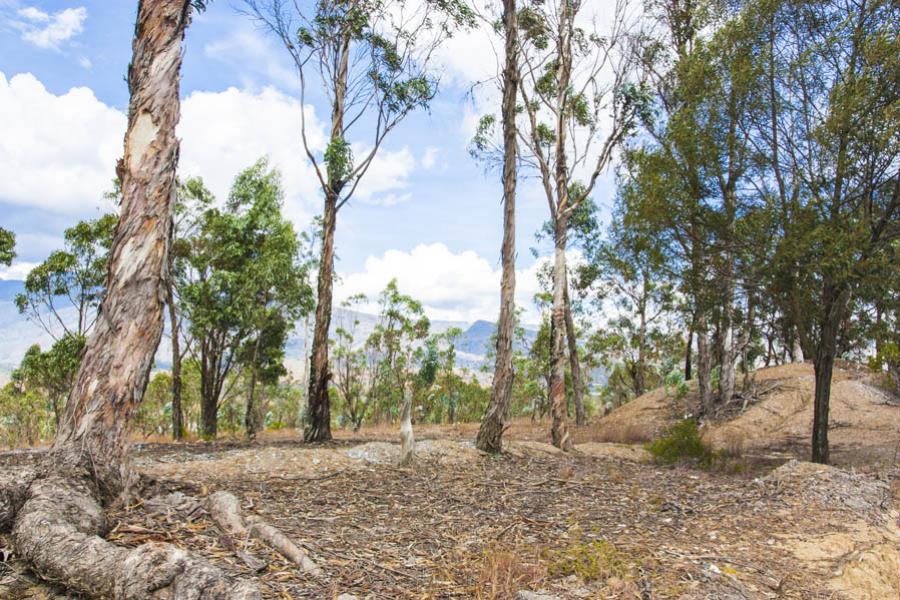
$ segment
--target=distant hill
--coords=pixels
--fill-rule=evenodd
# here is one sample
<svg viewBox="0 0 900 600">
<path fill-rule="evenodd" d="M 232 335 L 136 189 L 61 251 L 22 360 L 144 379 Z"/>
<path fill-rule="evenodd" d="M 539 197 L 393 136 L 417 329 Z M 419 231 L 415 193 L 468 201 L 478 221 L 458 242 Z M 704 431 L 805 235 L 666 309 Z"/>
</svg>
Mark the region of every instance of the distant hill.
<svg viewBox="0 0 900 600">
<path fill-rule="evenodd" d="M 27 349 L 36 342 L 45 348 L 53 343 L 53 337 L 38 324 L 30 321 L 20 314 L 14 304 L 14 296 L 24 290 L 24 281 L 0 280 L 0 381 L 4 380 L 3 373 L 7 374 L 18 365 Z M 452 327 L 458 327 L 464 332 L 457 341 L 458 363 L 472 370 L 480 369 L 486 357 L 489 343 L 495 328 L 494 324 L 483 320 L 472 323 L 436 320 L 431 322 L 431 331 L 437 333 L 443 332 Z M 379 317 L 375 315 L 338 308 L 334 312 L 331 331 L 332 337 L 338 327 L 349 328 L 357 321 L 355 336 L 358 345 L 362 345 L 375 328 Z M 286 351 L 287 360 L 290 370 L 298 375 L 305 369 L 305 358 L 304 344 L 309 342 L 303 334 L 304 321 L 300 321 L 288 341 Z M 157 367 L 168 368 L 170 364 L 171 347 L 167 322 L 167 328 L 157 353 Z M 76 314 L 74 307 L 60 310 L 64 321 L 74 322 Z M 528 329 L 525 334 L 529 346 L 536 336 L 536 331 Z M 61 333 L 61 328 L 57 327 L 54 333 Z"/>
</svg>

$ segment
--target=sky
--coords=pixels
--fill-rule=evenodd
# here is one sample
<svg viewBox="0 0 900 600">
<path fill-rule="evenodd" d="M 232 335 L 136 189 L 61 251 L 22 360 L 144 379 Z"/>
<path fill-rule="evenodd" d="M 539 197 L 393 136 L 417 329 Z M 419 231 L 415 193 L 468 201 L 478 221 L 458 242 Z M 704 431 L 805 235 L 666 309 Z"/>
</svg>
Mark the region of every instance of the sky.
<svg viewBox="0 0 900 600">
<path fill-rule="evenodd" d="M 473 89 L 473 82 L 489 80 L 498 71 L 494 44 L 487 30 L 459 33 L 439 50 L 434 66 L 440 77 L 440 90 L 429 109 L 412 114 L 389 136 L 355 196 L 339 213 L 336 239 L 337 301 L 360 292 L 372 298 L 394 277 L 402 291 L 422 301 L 430 318 L 460 321 L 495 320 L 498 313 L 502 216 L 500 176 L 469 156 L 468 147 L 480 114 L 495 111 L 496 93 L 490 83 Z M 62 244 L 62 231 L 80 219 L 95 218 L 113 208 L 103 196 L 111 187 L 115 162 L 122 153 L 128 98 L 125 75 L 130 56 L 137 1 L 0 0 L 0 226 L 16 232 L 18 257 L 10 268 L 0 268 L 0 278 L 19 279 Z M 280 170 L 285 191 L 284 211 L 298 230 L 308 230 L 311 218 L 321 211 L 321 192 L 301 147 L 299 85 L 288 54 L 263 28 L 239 11 L 241 0 L 214 0 L 206 12 L 195 17 L 187 33 L 181 85 L 182 115 L 177 134 L 181 140 L 180 176 L 201 176 L 217 197 L 224 200 L 234 176 L 263 156 Z M 546 247 L 533 257 L 534 234 L 548 217 L 547 203 L 534 179 L 521 180 L 517 202 L 517 302 L 527 309 L 526 321 L 538 319 L 531 300 L 539 288 L 536 275 Z M 312 144 L 324 147 L 328 109 L 314 89 L 305 108 Z M 611 204 L 612 176 L 606 173 L 594 197 L 601 207 Z M 349 140 L 362 149 L 365 138 Z"/>
</svg>

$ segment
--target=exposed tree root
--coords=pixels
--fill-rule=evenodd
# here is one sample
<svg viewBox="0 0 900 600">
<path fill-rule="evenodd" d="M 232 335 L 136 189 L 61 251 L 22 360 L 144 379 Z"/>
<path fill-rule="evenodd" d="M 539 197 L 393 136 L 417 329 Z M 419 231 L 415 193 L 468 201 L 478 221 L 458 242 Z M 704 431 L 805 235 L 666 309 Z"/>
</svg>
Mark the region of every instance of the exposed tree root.
<svg viewBox="0 0 900 600">
<path fill-rule="evenodd" d="M 228 535 L 235 537 L 244 537 L 250 535 L 268 546 L 298 566 L 301 571 L 313 577 L 323 577 L 323 572 L 309 556 L 307 552 L 301 548 L 277 528 L 255 516 L 243 517 L 241 513 L 240 502 L 235 496 L 227 492 L 220 491 L 212 494 L 205 500 L 205 506 L 214 522 Z"/>
<path fill-rule="evenodd" d="M 91 597 L 121 600 L 253 600 L 260 598 L 259 591 L 251 584 L 232 580 L 204 560 L 196 558 L 171 544 L 149 543 L 133 549 L 120 548 L 101 538 L 109 528 L 104 511 L 83 479 L 50 474 L 33 482 L 28 489 L 26 499 L 16 518 L 12 536 L 18 555 L 30 564 L 42 578 Z"/>
<path fill-rule="evenodd" d="M 25 502 L 28 489 L 35 476 L 34 470 L 29 468 L 6 468 L 0 475 L 0 532 L 7 532 L 11 530 L 17 514 Z"/>
</svg>

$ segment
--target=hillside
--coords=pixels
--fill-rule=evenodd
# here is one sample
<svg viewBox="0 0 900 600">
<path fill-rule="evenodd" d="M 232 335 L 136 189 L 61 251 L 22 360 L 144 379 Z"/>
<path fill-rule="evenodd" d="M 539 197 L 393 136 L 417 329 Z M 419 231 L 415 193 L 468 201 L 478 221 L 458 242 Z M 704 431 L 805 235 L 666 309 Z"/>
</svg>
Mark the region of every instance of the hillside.
<svg viewBox="0 0 900 600">
<path fill-rule="evenodd" d="M 712 417 L 704 420 L 701 430 L 705 439 L 718 449 L 770 461 L 791 458 L 808 460 L 813 410 L 814 375 L 812 365 L 804 362 L 761 369 L 752 376 L 745 392 L 728 406 L 720 407 Z M 835 367 L 830 408 L 830 440 L 833 463 L 840 465 L 890 465 L 897 457 L 896 449 L 900 440 L 900 400 L 879 387 L 874 374 L 847 364 L 841 364 Z M 675 422 L 698 411 L 695 385 L 684 398 L 675 398 L 673 391 L 662 388 L 647 393 L 601 418 L 587 435 L 600 441 L 637 442 L 653 439 Z"/>
</svg>

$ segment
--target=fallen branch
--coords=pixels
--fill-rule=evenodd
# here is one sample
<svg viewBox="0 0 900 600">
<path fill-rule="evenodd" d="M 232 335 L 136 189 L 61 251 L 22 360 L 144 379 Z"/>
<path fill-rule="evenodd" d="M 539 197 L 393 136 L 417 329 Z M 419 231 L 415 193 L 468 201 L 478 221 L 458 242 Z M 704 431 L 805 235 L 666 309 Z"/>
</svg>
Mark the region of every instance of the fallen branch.
<svg viewBox="0 0 900 600">
<path fill-rule="evenodd" d="M 206 499 L 205 504 L 206 509 L 217 526 L 230 536 L 239 537 L 251 536 L 277 552 L 298 566 L 301 571 L 313 577 L 319 578 L 323 576 L 323 572 L 309 556 L 307 552 L 301 548 L 278 529 L 258 517 L 252 516 L 245 519 L 242 515 L 239 500 L 229 492 L 220 491 L 212 494 Z"/>
</svg>

